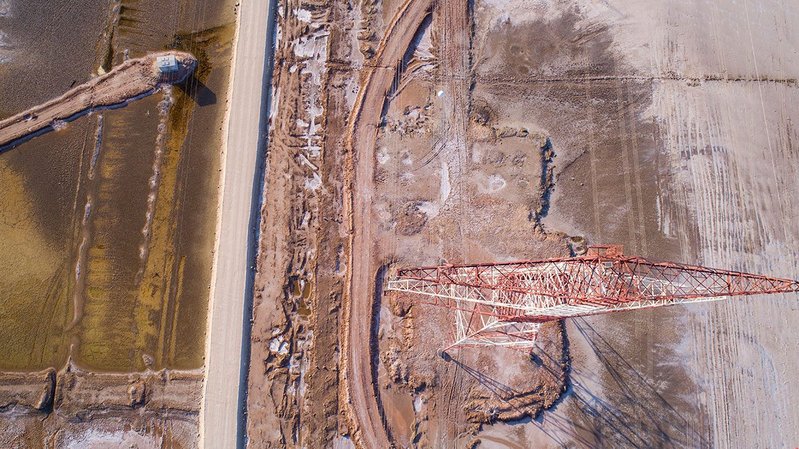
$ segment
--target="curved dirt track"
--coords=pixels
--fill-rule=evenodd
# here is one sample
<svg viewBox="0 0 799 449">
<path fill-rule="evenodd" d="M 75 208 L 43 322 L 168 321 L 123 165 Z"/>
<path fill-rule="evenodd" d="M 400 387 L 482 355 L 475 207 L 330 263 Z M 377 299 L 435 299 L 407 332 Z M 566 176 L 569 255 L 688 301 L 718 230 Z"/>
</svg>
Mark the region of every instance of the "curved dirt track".
<svg viewBox="0 0 799 449">
<path fill-rule="evenodd" d="M 373 311 L 374 278 L 378 267 L 371 248 L 372 226 L 369 207 L 372 201 L 372 184 L 374 168 L 374 148 L 383 105 L 394 78 L 396 68 L 424 19 L 432 12 L 433 0 L 405 0 L 389 24 L 372 61 L 362 72 L 359 92 L 348 123 L 346 185 L 345 213 L 350 224 L 350 245 L 347 295 L 345 299 L 343 339 L 345 361 L 342 365 L 345 384 L 344 399 L 355 440 L 359 447 L 372 448 L 387 448 L 392 446 L 384 425 L 376 397 L 375 380 L 372 376 L 372 350 L 370 346 Z"/>
</svg>

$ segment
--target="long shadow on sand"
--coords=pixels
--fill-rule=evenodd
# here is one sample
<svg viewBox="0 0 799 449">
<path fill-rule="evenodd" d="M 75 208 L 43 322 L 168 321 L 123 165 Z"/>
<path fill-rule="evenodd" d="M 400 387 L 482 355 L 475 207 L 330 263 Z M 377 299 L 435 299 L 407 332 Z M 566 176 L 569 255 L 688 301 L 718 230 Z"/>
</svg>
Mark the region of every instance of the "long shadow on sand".
<svg viewBox="0 0 799 449">
<path fill-rule="evenodd" d="M 578 318 L 573 323 L 577 331 L 603 365 L 601 369 L 591 372 L 573 366 L 570 395 L 576 403 L 577 413 L 567 422 L 559 422 L 556 416 L 547 415 L 547 422 L 563 432 L 572 433 L 576 430 L 583 434 L 592 436 L 593 442 L 581 441 L 588 446 L 649 448 L 654 447 L 711 447 L 707 438 L 694 427 L 694 423 L 690 421 L 664 397 L 664 392 L 659 389 L 616 350 L 609 341 L 584 319 Z M 580 379 L 590 380 L 592 384 L 602 385 L 601 380 L 606 380 L 602 391 L 594 391 Z M 608 378 L 612 379 L 612 384 L 607 383 Z"/>
<path fill-rule="evenodd" d="M 578 334 L 575 338 L 583 338 L 602 364 L 598 369 L 594 368 L 590 371 L 580 367 L 579 360 L 571 367 L 566 392 L 549 410 L 553 411 L 565 402 L 572 402 L 571 406 L 554 413 L 544 412 L 535 419 L 536 426 L 557 444 L 563 447 L 661 448 L 684 447 L 710 448 L 711 444 L 705 436 L 697 430 L 697 423 L 690 420 L 666 399 L 662 390 L 657 388 L 654 383 L 638 370 L 614 348 L 612 344 L 584 319 L 578 318 L 573 322 Z M 513 388 L 493 378 L 477 367 L 467 365 L 461 361 L 451 357 L 451 361 L 460 369 L 478 381 L 488 391 L 503 401 L 515 393 Z M 536 350 L 536 355 L 544 360 L 540 367 L 556 375 L 552 368 L 559 361 L 551 354 Z M 532 421 L 528 418 L 507 423 L 512 424 L 527 425 Z M 598 391 L 593 385 L 603 385 L 603 391 Z M 608 385 L 607 378 L 611 378 L 614 384 Z"/>
<path fill-rule="evenodd" d="M 185 93 L 200 107 L 216 104 L 217 100 L 216 94 L 198 78 L 197 78 L 193 72 L 184 82 L 176 85 L 176 87 Z"/>
</svg>

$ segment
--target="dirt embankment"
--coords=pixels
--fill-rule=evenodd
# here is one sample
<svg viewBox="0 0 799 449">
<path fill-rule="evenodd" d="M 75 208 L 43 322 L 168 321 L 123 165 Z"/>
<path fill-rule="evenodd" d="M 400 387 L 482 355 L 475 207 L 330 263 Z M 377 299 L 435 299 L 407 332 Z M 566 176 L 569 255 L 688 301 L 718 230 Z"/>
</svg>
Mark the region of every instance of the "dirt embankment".
<svg viewBox="0 0 799 449">
<path fill-rule="evenodd" d="M 69 364 L 59 372 L 50 369 L 34 373 L 0 373 L 0 422 L 7 422 L 9 426 L 0 426 L 0 447 L 20 447 L 21 441 L 58 441 L 57 448 L 76 438 L 82 438 L 80 426 L 85 425 L 94 432 L 119 431 L 119 422 L 124 422 L 128 428 L 169 427 L 177 439 L 186 442 L 196 438 L 191 429 L 196 429 L 201 396 L 202 370 L 181 371 L 167 370 L 133 373 L 97 373 L 84 371 Z M 171 419 L 173 424 L 165 423 Z"/>
<path fill-rule="evenodd" d="M 196 60 L 190 53 L 171 51 L 150 54 L 144 57 L 128 60 L 106 73 L 70 90 L 59 97 L 15 115 L 0 122 L 0 150 L 50 130 L 56 129 L 64 123 L 73 120 L 84 113 L 98 108 L 122 106 L 128 102 L 150 94 L 162 83 L 180 83 L 196 68 Z M 168 76 L 161 75 L 156 65 L 156 57 L 174 54 L 178 61 L 178 71 Z"/>
</svg>

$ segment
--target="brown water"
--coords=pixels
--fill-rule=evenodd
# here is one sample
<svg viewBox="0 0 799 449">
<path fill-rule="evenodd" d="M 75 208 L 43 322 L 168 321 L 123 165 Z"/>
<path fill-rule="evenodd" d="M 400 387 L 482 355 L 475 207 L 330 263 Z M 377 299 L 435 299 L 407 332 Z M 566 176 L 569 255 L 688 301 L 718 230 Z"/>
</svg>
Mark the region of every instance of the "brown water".
<svg viewBox="0 0 799 449">
<path fill-rule="evenodd" d="M 0 117 L 5 117 L 62 93 L 72 85 L 86 81 L 100 66 L 120 63 L 123 59 L 174 46 L 194 53 L 201 60 L 197 75 L 184 86 L 173 86 L 124 108 L 81 117 L 60 131 L 46 134 L 0 154 L 0 369 L 29 370 L 63 366 L 68 357 L 90 369 L 122 371 L 167 367 L 188 369 L 202 366 L 215 220 L 221 134 L 234 28 L 233 6 L 230 1 L 197 0 L 37 1 L 11 0 L 8 13 L 0 18 L 10 58 L 0 64 Z"/>
</svg>

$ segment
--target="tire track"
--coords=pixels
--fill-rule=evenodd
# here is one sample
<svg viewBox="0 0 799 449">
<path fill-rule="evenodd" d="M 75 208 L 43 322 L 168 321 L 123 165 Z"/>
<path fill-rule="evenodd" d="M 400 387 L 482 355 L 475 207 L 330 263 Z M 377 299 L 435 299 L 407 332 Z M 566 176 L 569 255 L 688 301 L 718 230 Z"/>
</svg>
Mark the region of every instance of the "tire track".
<svg viewBox="0 0 799 449">
<path fill-rule="evenodd" d="M 342 355 L 343 403 L 356 444 L 366 448 L 387 448 L 392 446 L 382 422 L 373 387 L 376 381 L 372 375 L 372 348 L 370 344 L 373 316 L 372 306 L 374 287 L 373 282 L 377 266 L 371 246 L 373 230 L 370 211 L 374 165 L 374 152 L 377 130 L 384 104 L 393 82 L 396 68 L 420 26 L 431 10 L 434 0 L 406 0 L 389 23 L 374 56 L 375 66 L 364 67 L 357 97 L 349 119 L 346 146 L 347 153 L 345 174 L 344 211 L 349 227 L 349 242 L 347 286 L 343 300 Z"/>
</svg>

